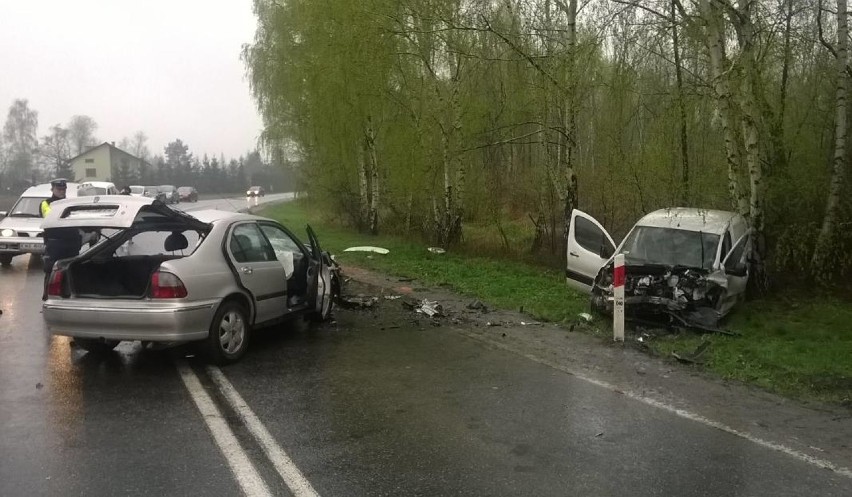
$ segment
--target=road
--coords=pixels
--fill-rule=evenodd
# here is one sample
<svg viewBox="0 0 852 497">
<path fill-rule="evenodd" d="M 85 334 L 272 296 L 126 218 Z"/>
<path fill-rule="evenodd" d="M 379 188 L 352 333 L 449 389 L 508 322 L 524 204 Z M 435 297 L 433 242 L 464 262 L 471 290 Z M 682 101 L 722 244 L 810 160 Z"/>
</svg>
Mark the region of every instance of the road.
<svg viewBox="0 0 852 497">
<path fill-rule="evenodd" d="M 221 369 L 202 364 L 187 345 L 159 351 L 142 350 L 139 344 L 122 343 L 114 354 L 95 356 L 70 346 L 68 339 L 48 337 L 40 315 L 42 272 L 21 256 L 0 273 L 0 483 L 1 496 L 78 495 L 314 495 L 337 496 L 384 495 L 560 495 L 709 496 L 852 495 L 852 474 L 826 470 L 817 464 L 612 390 L 603 382 L 568 374 L 547 363 L 472 339 L 463 322 L 436 325 L 389 300 L 373 310 L 337 310 L 335 321 L 322 327 L 295 322 L 256 334 L 251 350 L 240 363 Z M 181 208 L 245 208 L 245 200 L 201 201 Z M 375 289 L 353 281 L 348 292 L 369 293 Z"/>
</svg>

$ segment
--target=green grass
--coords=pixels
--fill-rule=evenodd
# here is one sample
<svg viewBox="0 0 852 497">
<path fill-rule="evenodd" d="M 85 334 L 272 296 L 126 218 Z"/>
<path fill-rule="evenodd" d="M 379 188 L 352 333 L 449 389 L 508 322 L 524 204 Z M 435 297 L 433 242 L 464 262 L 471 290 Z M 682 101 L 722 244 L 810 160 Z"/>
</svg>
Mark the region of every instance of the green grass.
<svg viewBox="0 0 852 497">
<path fill-rule="evenodd" d="M 724 378 L 742 381 L 795 398 L 848 405 L 852 404 L 852 305 L 843 300 L 807 295 L 776 295 L 769 299 L 749 302 L 741 306 L 725 324 L 726 328 L 739 332 L 743 336 L 703 335 L 691 332 L 655 338 L 652 342 L 652 351 L 668 358 L 672 352 L 690 353 L 705 339 L 712 343 L 702 356 L 706 368 Z M 567 289 L 561 272 L 517 260 L 522 257 L 511 253 L 503 258 L 495 255 L 479 256 L 474 254 L 498 254 L 499 248 L 486 249 L 482 246 L 486 236 L 479 236 L 474 246 L 440 255 L 429 253 L 426 245 L 394 236 L 372 236 L 361 234 L 310 212 L 296 202 L 269 207 L 262 214 L 280 220 L 300 233 L 307 222 L 316 230 L 324 249 L 333 252 L 339 261 L 401 277 L 412 277 L 431 285 L 441 285 L 501 308 L 523 311 L 540 320 L 561 323 L 574 321 L 578 313 L 588 310 L 588 297 Z M 372 245 L 390 249 L 390 254 L 344 253 L 342 249 L 356 245 Z"/>
</svg>

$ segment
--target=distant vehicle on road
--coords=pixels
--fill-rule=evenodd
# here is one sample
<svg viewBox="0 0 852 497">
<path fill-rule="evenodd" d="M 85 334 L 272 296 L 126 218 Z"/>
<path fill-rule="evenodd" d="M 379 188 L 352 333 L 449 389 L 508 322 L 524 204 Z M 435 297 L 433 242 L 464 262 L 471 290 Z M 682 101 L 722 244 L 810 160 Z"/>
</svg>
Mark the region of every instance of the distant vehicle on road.
<svg viewBox="0 0 852 497">
<path fill-rule="evenodd" d="M 246 192 L 246 196 L 249 197 L 261 197 L 265 196 L 265 190 L 260 186 L 251 186 Z"/>
<path fill-rule="evenodd" d="M 44 222 L 45 232 L 65 228 L 115 231 L 81 256 L 58 261 L 50 275 L 43 315 L 51 334 L 75 337 L 75 343 L 90 351 L 112 350 L 120 341 L 139 340 L 146 342 L 198 342 L 209 360 L 218 364 L 236 362 L 246 352 L 253 330 L 301 313 L 319 321 L 329 319 L 340 286 L 338 269 L 330 254 L 323 252 L 314 231 L 307 226 L 308 244 L 302 243 L 291 231 L 272 219 L 246 214 L 215 210 L 196 211 L 191 215 L 168 207 L 154 199 L 126 196 L 102 198 L 96 205 L 91 197 L 56 202 Z"/>
<path fill-rule="evenodd" d="M 161 201 L 162 202 L 166 203 L 166 195 L 164 192 L 160 192 L 158 186 L 144 186 L 143 196 L 149 198 L 153 198 Z"/>
<path fill-rule="evenodd" d="M 77 196 L 86 196 L 109 195 L 117 195 L 119 192 L 114 183 L 110 182 L 92 181 L 93 182 L 85 182 L 80 184 L 77 189 Z"/>
<path fill-rule="evenodd" d="M 180 201 L 194 202 L 198 202 L 198 193 L 195 187 L 187 186 L 182 186 L 177 189 L 179 195 Z"/>
<path fill-rule="evenodd" d="M 135 196 L 144 196 L 145 190 L 146 187 L 141 185 L 131 185 L 129 186 L 130 190 L 130 195 Z"/>
<path fill-rule="evenodd" d="M 9 266 L 14 256 L 28 253 L 33 254 L 42 254 L 44 250 L 41 225 L 42 219 L 39 212 L 41 202 L 51 197 L 51 185 L 47 183 L 27 188 L 8 212 L 0 211 L 0 255 L 0 265 Z M 78 189 L 77 183 L 67 183 L 67 198 L 76 197 Z"/>
<path fill-rule="evenodd" d="M 175 204 L 179 203 L 181 199 L 176 187 L 172 185 L 161 185 L 158 187 L 158 191 L 164 194 L 165 198 L 164 202 L 170 204 Z"/>
</svg>

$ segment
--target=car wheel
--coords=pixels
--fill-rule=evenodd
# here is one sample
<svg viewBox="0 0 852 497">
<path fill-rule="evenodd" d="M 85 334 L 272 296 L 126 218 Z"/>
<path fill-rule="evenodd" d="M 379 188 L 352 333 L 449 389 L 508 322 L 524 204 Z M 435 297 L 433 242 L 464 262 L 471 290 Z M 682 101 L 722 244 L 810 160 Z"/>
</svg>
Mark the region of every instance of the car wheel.
<svg viewBox="0 0 852 497">
<path fill-rule="evenodd" d="M 0 254 L 0 265 L 7 267 L 11 265 L 11 261 L 14 256 L 13 254 Z"/>
<path fill-rule="evenodd" d="M 74 345 L 87 351 L 94 354 L 103 354 L 112 351 L 120 342 L 117 340 L 106 340 L 87 338 L 73 338 Z"/>
<path fill-rule="evenodd" d="M 240 359 L 245 353 L 249 344 L 250 328 L 248 320 L 248 314 L 244 306 L 234 301 L 225 301 L 217 311 L 212 322 L 209 335 L 205 343 L 205 352 L 209 361 L 218 365 L 230 364 Z"/>
</svg>

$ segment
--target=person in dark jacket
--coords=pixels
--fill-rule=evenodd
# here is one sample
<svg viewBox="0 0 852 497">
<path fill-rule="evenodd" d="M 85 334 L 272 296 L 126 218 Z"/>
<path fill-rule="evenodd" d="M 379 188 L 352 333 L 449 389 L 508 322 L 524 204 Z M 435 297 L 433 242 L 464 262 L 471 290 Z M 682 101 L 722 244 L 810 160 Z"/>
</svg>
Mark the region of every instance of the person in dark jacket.
<svg viewBox="0 0 852 497">
<path fill-rule="evenodd" d="M 42 300 L 47 300 L 47 289 L 51 272 L 56 260 L 77 256 L 81 250 L 83 242 L 81 232 L 76 228 L 53 228 L 44 232 L 44 268 L 45 276 Z M 63 179 L 56 179 L 51 182 L 51 197 L 42 201 L 39 211 L 41 217 L 45 218 L 51 210 L 51 205 L 54 201 L 66 198 L 67 182 Z"/>
</svg>

